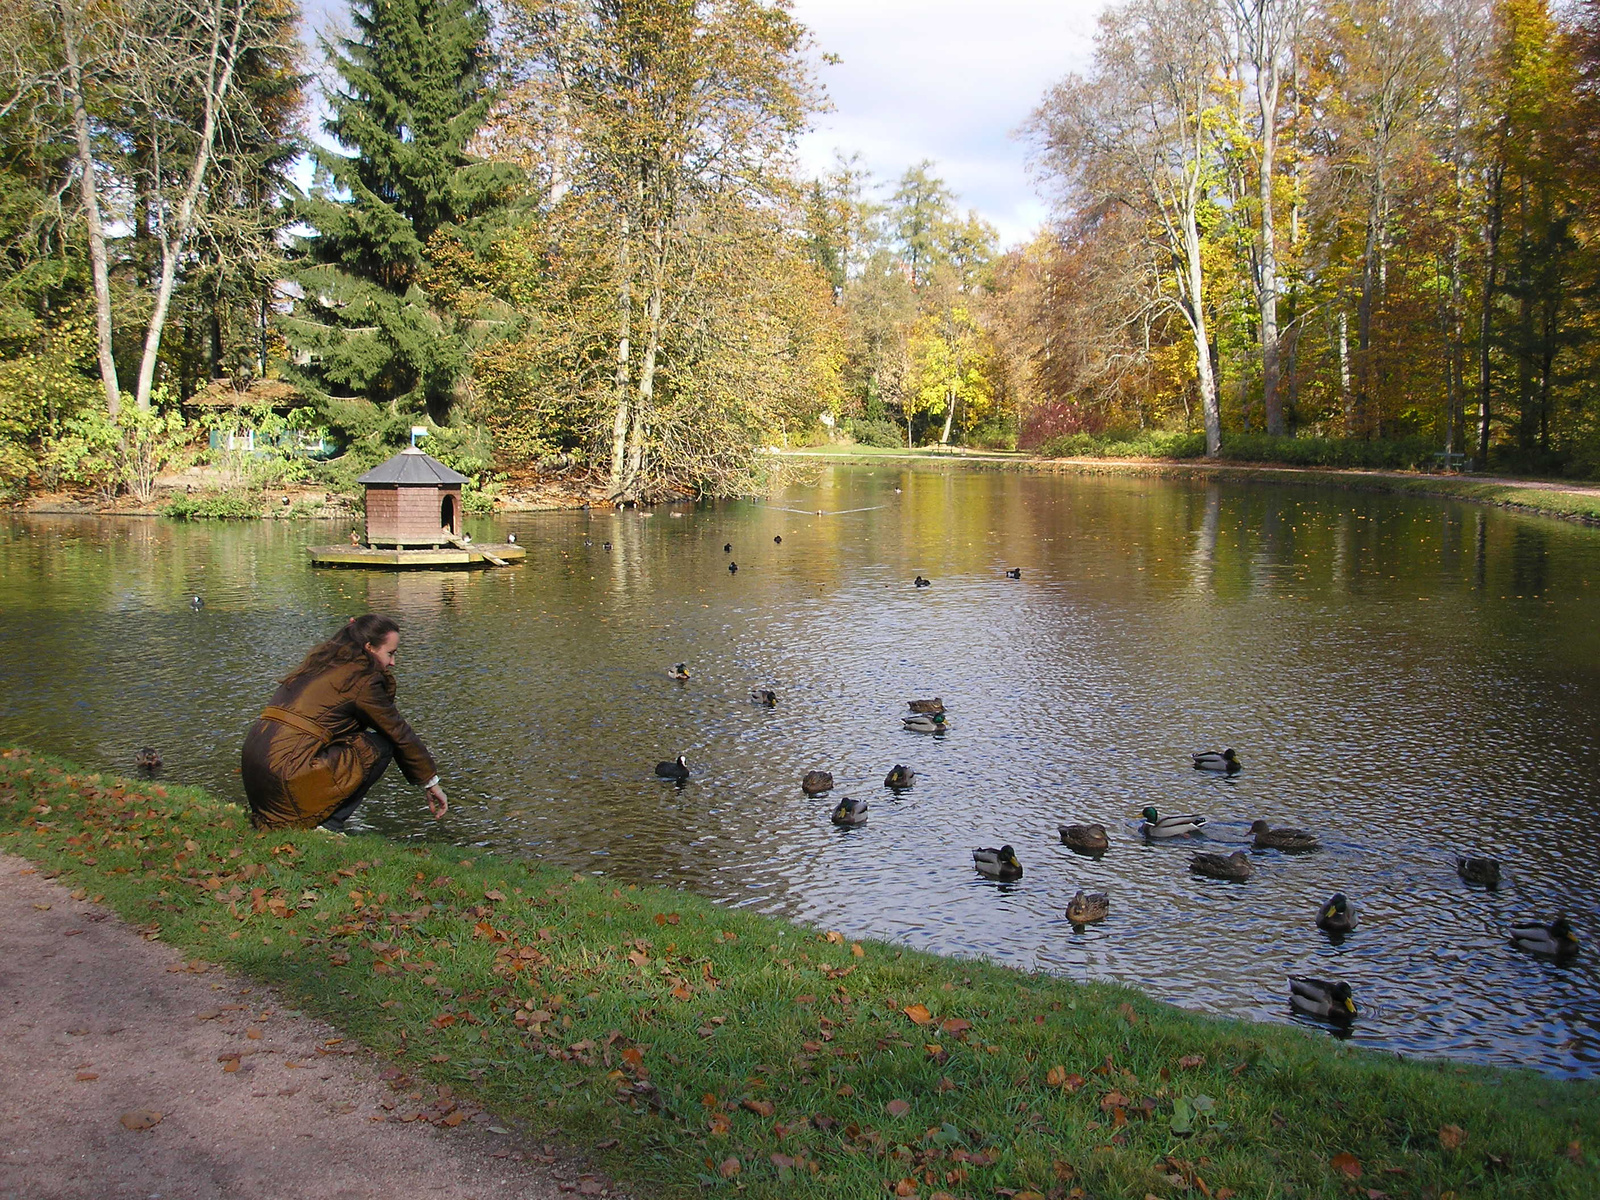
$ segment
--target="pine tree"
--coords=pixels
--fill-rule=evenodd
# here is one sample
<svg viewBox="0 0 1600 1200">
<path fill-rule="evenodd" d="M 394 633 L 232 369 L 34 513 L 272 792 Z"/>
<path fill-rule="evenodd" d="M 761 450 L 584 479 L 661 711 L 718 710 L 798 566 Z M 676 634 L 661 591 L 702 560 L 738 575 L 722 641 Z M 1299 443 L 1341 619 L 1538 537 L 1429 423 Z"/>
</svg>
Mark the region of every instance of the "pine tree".
<svg viewBox="0 0 1600 1200">
<path fill-rule="evenodd" d="M 357 35 L 323 47 L 342 84 L 327 97 L 331 113 L 323 129 L 346 153 L 319 147 L 315 153 L 317 185 L 298 205 L 299 218 L 316 231 L 302 241 L 302 265 L 294 275 L 303 293 L 284 328 L 297 362 L 295 380 L 320 399 L 324 417 L 345 439 L 382 443 L 421 414 L 445 425 L 469 361 L 468 324 L 445 310 L 427 290 L 436 252 L 450 243 L 472 247 L 509 203 L 520 176 L 513 167 L 472 157 L 468 147 L 487 117 L 493 98 L 488 85 L 487 15 L 478 0 L 356 0 L 351 9 Z"/>
</svg>

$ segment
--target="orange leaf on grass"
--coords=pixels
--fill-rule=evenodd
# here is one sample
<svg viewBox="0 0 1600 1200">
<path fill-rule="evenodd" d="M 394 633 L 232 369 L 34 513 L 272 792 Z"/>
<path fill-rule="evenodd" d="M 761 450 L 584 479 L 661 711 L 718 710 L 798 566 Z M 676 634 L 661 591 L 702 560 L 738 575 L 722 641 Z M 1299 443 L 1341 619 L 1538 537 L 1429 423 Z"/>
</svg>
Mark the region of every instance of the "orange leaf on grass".
<svg viewBox="0 0 1600 1200">
<path fill-rule="evenodd" d="M 741 1165 L 738 1157 L 730 1156 L 723 1160 L 718 1169 L 720 1175 L 726 1179 L 731 1179 L 737 1176 L 741 1170 Z"/>
<path fill-rule="evenodd" d="M 898 1118 L 907 1115 L 910 1111 L 911 1106 L 908 1102 L 902 1099 L 896 1099 L 889 1102 L 886 1106 L 886 1112 L 892 1117 Z"/>
<path fill-rule="evenodd" d="M 741 1107 L 754 1114 L 769 1119 L 775 1113 L 775 1107 L 771 1102 L 755 1099 L 746 1099 L 741 1102 Z"/>
<path fill-rule="evenodd" d="M 971 1028 L 971 1023 L 965 1019 L 957 1018 L 948 1018 L 940 1024 L 941 1031 L 956 1037 L 963 1037 Z"/>
<path fill-rule="evenodd" d="M 164 1114 L 158 1111 L 140 1109 L 125 1111 L 120 1118 L 121 1124 L 130 1131 L 141 1132 L 152 1128 L 163 1119 Z"/>
<path fill-rule="evenodd" d="M 901 1011 L 915 1024 L 921 1026 L 930 1024 L 933 1019 L 931 1014 L 927 1007 L 919 1003 L 905 1006 Z"/>
<path fill-rule="evenodd" d="M 1332 1170 L 1342 1173 L 1352 1178 L 1358 1178 L 1362 1173 L 1362 1167 L 1360 1162 L 1354 1155 L 1347 1152 L 1340 1152 L 1331 1159 L 1329 1165 Z"/>
<path fill-rule="evenodd" d="M 915 1197 L 917 1193 L 917 1186 L 915 1180 L 908 1177 L 901 1179 L 894 1184 L 893 1195 L 897 1197 Z"/>
<path fill-rule="evenodd" d="M 1454 1150 L 1460 1147 L 1466 1136 L 1465 1131 L 1453 1124 L 1448 1124 L 1440 1128 L 1439 1135 L 1441 1146 L 1446 1150 Z"/>
</svg>

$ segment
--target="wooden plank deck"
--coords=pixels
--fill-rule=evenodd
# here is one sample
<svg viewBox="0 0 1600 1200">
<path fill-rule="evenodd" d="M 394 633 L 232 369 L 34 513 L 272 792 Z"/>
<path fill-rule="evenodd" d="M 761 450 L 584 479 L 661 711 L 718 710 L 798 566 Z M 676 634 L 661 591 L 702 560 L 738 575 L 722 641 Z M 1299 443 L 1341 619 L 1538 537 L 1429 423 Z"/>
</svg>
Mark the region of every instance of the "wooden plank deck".
<svg viewBox="0 0 1600 1200">
<path fill-rule="evenodd" d="M 348 567 L 382 569 L 439 568 L 477 568 L 491 565 L 486 553 L 508 565 L 525 559 L 526 549 L 519 544 L 469 544 L 463 548 L 395 549 L 345 545 L 312 546 L 307 549 L 313 566 L 324 567 Z"/>
</svg>

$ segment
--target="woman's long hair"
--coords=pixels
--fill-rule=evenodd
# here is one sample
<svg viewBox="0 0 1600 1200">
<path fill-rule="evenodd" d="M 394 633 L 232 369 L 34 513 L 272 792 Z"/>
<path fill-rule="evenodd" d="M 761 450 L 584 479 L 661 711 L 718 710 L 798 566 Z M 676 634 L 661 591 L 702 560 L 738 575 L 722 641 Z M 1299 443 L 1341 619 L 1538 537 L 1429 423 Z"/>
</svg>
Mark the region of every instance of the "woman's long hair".
<svg viewBox="0 0 1600 1200">
<path fill-rule="evenodd" d="M 314 647 L 299 666 L 281 681 L 287 685 L 308 677 L 320 674 L 337 665 L 352 663 L 364 664 L 374 672 L 380 674 L 389 693 L 393 695 L 396 686 L 392 673 L 379 667 L 365 649 L 368 644 L 377 645 L 400 628 L 394 620 L 377 614 L 367 614 L 349 620 L 334 636 Z"/>
</svg>

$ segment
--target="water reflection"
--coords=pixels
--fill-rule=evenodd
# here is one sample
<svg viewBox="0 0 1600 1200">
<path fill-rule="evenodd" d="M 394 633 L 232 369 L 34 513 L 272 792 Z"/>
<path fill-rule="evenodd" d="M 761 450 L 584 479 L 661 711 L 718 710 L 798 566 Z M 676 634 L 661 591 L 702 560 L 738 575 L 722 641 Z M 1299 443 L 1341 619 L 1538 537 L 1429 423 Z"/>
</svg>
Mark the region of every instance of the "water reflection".
<svg viewBox="0 0 1600 1200">
<path fill-rule="evenodd" d="M 766 504 L 517 516 L 472 532 L 517 533 L 530 559 L 511 571 L 397 574 L 310 571 L 303 545 L 342 539 L 344 528 L 11 518 L 0 533 L 0 735 L 123 770 L 144 743 L 162 749 L 167 775 L 235 795 L 238 741 L 274 684 L 314 640 L 358 610 L 390 611 L 403 623 L 400 701 L 443 762 L 456 804 L 442 829 L 427 822 L 417 796 L 393 780 L 369 806 L 368 824 L 398 838 L 443 837 L 637 881 L 655 880 L 842 930 L 1084 978 L 1119 978 L 1191 1008 L 1286 1021 L 1288 973 L 1346 977 L 1357 990 L 1357 1043 L 1594 1075 L 1600 1066 L 1595 952 L 1564 968 L 1516 953 L 1505 940 L 1511 922 L 1565 912 L 1593 948 L 1600 847 L 1585 837 L 1600 760 L 1600 539 L 1593 532 L 1479 508 L 1297 488 L 1253 489 L 1155 481 L 896 471 L 839 468 Z M 1260 852 L 1248 884 L 1224 884 L 1189 873 L 1188 854 L 1248 847 L 1255 818 L 1316 831 L 1324 848 L 1311 856 Z M 841 831 L 798 783 L 814 767 L 872 807 L 868 825 Z M 1146 846 L 1135 831 L 1144 806 L 1209 816 L 1204 839 Z M 1022 881 L 1001 885 L 972 871 L 970 847 L 1010 842 L 1027 868 Z M 1361 928 L 1339 943 L 1315 930 L 1317 906 L 1337 890 L 1361 907 Z M 1456 852 L 1500 857 L 1507 880 L 1494 894 L 1467 887 L 1452 870 Z M 936 737 L 901 728 L 906 698 L 943 696 L 951 730 Z M 1108 920 L 1078 932 L 1064 918 L 1065 903 L 1079 888 L 1111 895 Z M 1058 823 L 1104 824 L 1112 848 L 1095 860 L 1059 844 Z M 1190 770 L 1191 750 L 1237 746 L 1246 769 L 1231 780 Z M 683 787 L 654 777 L 653 764 L 684 752 L 696 771 Z M 916 787 L 897 795 L 882 785 L 895 762 L 917 770 Z M 780 698 L 773 709 L 748 702 L 750 687 L 772 685 Z M 679 685 L 665 671 L 682 660 L 692 677 Z"/>
</svg>

